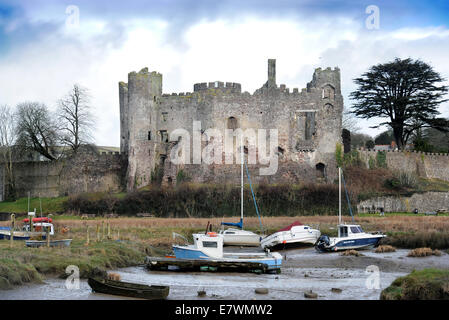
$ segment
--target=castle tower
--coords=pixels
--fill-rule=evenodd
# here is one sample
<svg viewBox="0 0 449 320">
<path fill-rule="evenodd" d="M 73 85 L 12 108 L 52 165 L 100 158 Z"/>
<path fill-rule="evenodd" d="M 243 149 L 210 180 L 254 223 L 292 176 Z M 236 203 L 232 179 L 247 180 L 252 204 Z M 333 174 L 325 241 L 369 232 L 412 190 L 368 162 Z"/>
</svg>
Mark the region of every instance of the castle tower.
<svg viewBox="0 0 449 320">
<path fill-rule="evenodd" d="M 124 154 L 128 154 L 128 144 L 130 135 L 129 131 L 128 114 L 128 84 L 124 82 L 119 82 L 119 94 L 120 116 L 120 153 Z"/>
<path fill-rule="evenodd" d="M 155 154 L 158 150 L 157 132 L 158 114 L 158 106 L 162 92 L 162 75 L 156 72 L 149 72 L 147 67 L 137 73 L 133 72 L 128 74 L 128 131 L 129 129 L 128 152 L 127 189 L 132 190 L 147 185 L 151 182 L 151 176 L 156 166 Z M 123 94 L 125 94 L 123 87 Z"/>
<path fill-rule="evenodd" d="M 276 86 L 276 60 L 274 59 L 268 59 L 268 88 L 275 88 Z"/>
</svg>

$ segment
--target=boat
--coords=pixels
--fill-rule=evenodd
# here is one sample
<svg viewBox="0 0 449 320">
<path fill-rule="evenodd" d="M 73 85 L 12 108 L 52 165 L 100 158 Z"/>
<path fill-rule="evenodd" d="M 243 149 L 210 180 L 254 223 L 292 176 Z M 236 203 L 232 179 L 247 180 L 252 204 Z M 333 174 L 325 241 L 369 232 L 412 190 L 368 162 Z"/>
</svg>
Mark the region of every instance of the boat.
<svg viewBox="0 0 449 320">
<path fill-rule="evenodd" d="M 58 240 L 50 240 L 49 242 L 49 246 L 52 247 L 69 247 L 72 241 L 72 239 L 62 239 Z M 43 240 L 44 241 L 36 240 L 26 240 L 25 244 L 26 244 L 27 247 L 43 247 L 47 246 L 47 241 Z"/>
<path fill-rule="evenodd" d="M 224 252 L 223 248 L 224 236 L 215 232 L 207 232 L 194 234 L 193 233 L 194 245 L 173 245 L 174 254 L 176 259 L 196 261 L 201 260 L 230 263 L 237 263 L 241 264 L 250 263 L 259 263 L 266 266 L 266 270 L 270 272 L 280 270 L 282 262 L 282 257 L 279 253 L 267 251 L 263 252 Z"/>
<path fill-rule="evenodd" d="M 265 248 L 274 249 L 282 249 L 300 246 L 303 245 L 314 245 L 320 236 L 321 234 L 319 230 L 311 228 L 310 226 L 304 225 L 298 221 L 296 221 L 284 228 L 279 230 L 272 234 L 266 237 L 261 240 L 261 246 L 264 250 Z"/>
<path fill-rule="evenodd" d="M 341 168 L 339 168 L 339 224 L 337 225 L 338 231 L 338 237 L 330 237 L 326 235 L 321 235 L 315 245 L 316 250 L 323 252 L 347 250 L 353 249 L 356 250 L 371 248 L 377 246 L 382 238 L 386 237 L 386 235 L 379 233 L 368 233 L 364 232 L 360 225 L 354 224 L 346 224 L 342 222 L 341 215 L 341 181 L 342 179 Z M 346 186 L 345 188 L 346 196 L 348 201 L 350 212 L 354 222 L 354 219 L 349 201 L 349 197 L 347 193 Z"/>
<path fill-rule="evenodd" d="M 244 192 L 243 176 L 244 152 L 242 150 L 241 155 L 241 211 L 241 215 L 239 223 L 223 222 L 220 224 L 223 226 L 227 226 L 236 227 L 238 228 L 231 228 L 223 229 L 219 230 L 219 234 L 223 236 L 225 246 L 260 246 L 261 236 L 251 231 L 245 230 L 243 228 L 243 213 L 244 209 L 243 202 L 243 190 Z M 258 212 L 257 205 L 255 202 L 257 214 Z M 241 140 L 241 146 L 243 146 L 243 140 Z M 247 170 L 248 180 L 249 178 L 249 173 Z"/>
<path fill-rule="evenodd" d="M 166 299 L 169 293 L 169 286 L 146 285 L 113 280 L 102 278 L 88 277 L 88 283 L 91 288 L 93 292 L 100 293 L 123 296 L 146 299 L 153 300 L 161 300 Z"/>
</svg>

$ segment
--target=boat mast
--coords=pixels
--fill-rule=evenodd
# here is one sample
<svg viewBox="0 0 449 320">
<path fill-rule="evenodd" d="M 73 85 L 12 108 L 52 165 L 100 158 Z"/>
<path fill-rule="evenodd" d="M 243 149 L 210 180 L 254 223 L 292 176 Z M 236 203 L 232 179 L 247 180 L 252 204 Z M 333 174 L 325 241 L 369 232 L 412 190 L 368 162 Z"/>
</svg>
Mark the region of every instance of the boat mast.
<svg viewBox="0 0 449 320">
<path fill-rule="evenodd" d="M 243 132 L 241 135 L 241 156 L 241 212 L 242 230 L 243 228 L 243 190 L 244 192 L 243 185 L 243 169 L 244 155 L 243 138 Z"/>
<path fill-rule="evenodd" d="M 339 178 L 339 224 L 341 224 L 341 169 L 339 166 L 338 170 Z"/>
</svg>

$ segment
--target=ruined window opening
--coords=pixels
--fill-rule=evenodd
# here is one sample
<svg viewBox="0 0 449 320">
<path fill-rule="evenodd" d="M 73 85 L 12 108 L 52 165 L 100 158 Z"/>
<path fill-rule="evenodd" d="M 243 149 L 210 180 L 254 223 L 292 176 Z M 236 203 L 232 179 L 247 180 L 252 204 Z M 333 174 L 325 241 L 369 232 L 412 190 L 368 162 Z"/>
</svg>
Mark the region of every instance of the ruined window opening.
<svg viewBox="0 0 449 320">
<path fill-rule="evenodd" d="M 278 154 L 283 155 L 285 151 L 282 147 L 279 147 L 277 148 Z"/>
<path fill-rule="evenodd" d="M 165 123 L 167 120 L 167 118 L 168 112 L 162 112 L 162 119 Z"/>
<path fill-rule="evenodd" d="M 327 85 L 323 87 L 322 92 L 322 97 L 323 99 L 327 99 L 334 100 L 335 94 L 335 90 L 331 85 Z"/>
<path fill-rule="evenodd" d="M 151 131 L 148 131 L 148 140 L 151 140 Z"/>
<path fill-rule="evenodd" d="M 172 177 L 168 177 L 167 182 L 169 183 L 167 184 L 172 184 L 173 182 L 173 181 Z"/>
<path fill-rule="evenodd" d="M 153 96 L 153 101 L 156 102 L 156 96 Z"/>
<path fill-rule="evenodd" d="M 320 162 L 321 163 L 316 164 L 317 176 L 319 178 L 325 178 L 326 174 L 325 171 L 325 164 L 324 164 Z"/>
<path fill-rule="evenodd" d="M 238 122 L 236 118 L 234 117 L 229 117 L 227 121 L 227 127 L 228 129 L 232 129 L 234 130 L 238 128 Z"/>
<path fill-rule="evenodd" d="M 160 130 L 159 133 L 160 131 L 161 138 L 161 142 L 168 142 L 168 135 L 166 130 Z"/>
</svg>

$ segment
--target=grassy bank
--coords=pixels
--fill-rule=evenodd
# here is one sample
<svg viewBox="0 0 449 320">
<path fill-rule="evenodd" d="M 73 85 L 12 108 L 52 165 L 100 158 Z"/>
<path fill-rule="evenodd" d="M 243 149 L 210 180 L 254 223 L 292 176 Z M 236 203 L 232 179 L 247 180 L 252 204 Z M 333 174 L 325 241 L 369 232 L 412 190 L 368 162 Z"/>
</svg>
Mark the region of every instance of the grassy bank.
<svg viewBox="0 0 449 320">
<path fill-rule="evenodd" d="M 65 248 L 26 248 L 23 241 L 15 241 L 11 248 L 8 241 L 0 241 L 0 289 L 6 289 L 10 288 L 14 285 L 18 285 L 29 282 L 39 282 L 46 276 L 54 276 L 63 277 L 67 266 L 74 265 L 79 268 L 81 278 L 85 278 L 95 269 L 99 269 L 104 270 L 142 264 L 145 256 L 145 250 L 143 245 L 138 243 L 130 243 L 113 241 L 91 242 L 87 247 L 84 240 L 75 240 L 72 243 L 71 247 Z"/>
<path fill-rule="evenodd" d="M 404 277 L 401 277 L 397 279 L 387 288 L 382 291 L 380 298 L 382 300 L 445 300 L 449 299 L 449 270 L 427 269 L 418 271 L 414 271 L 410 274 Z"/>
</svg>

